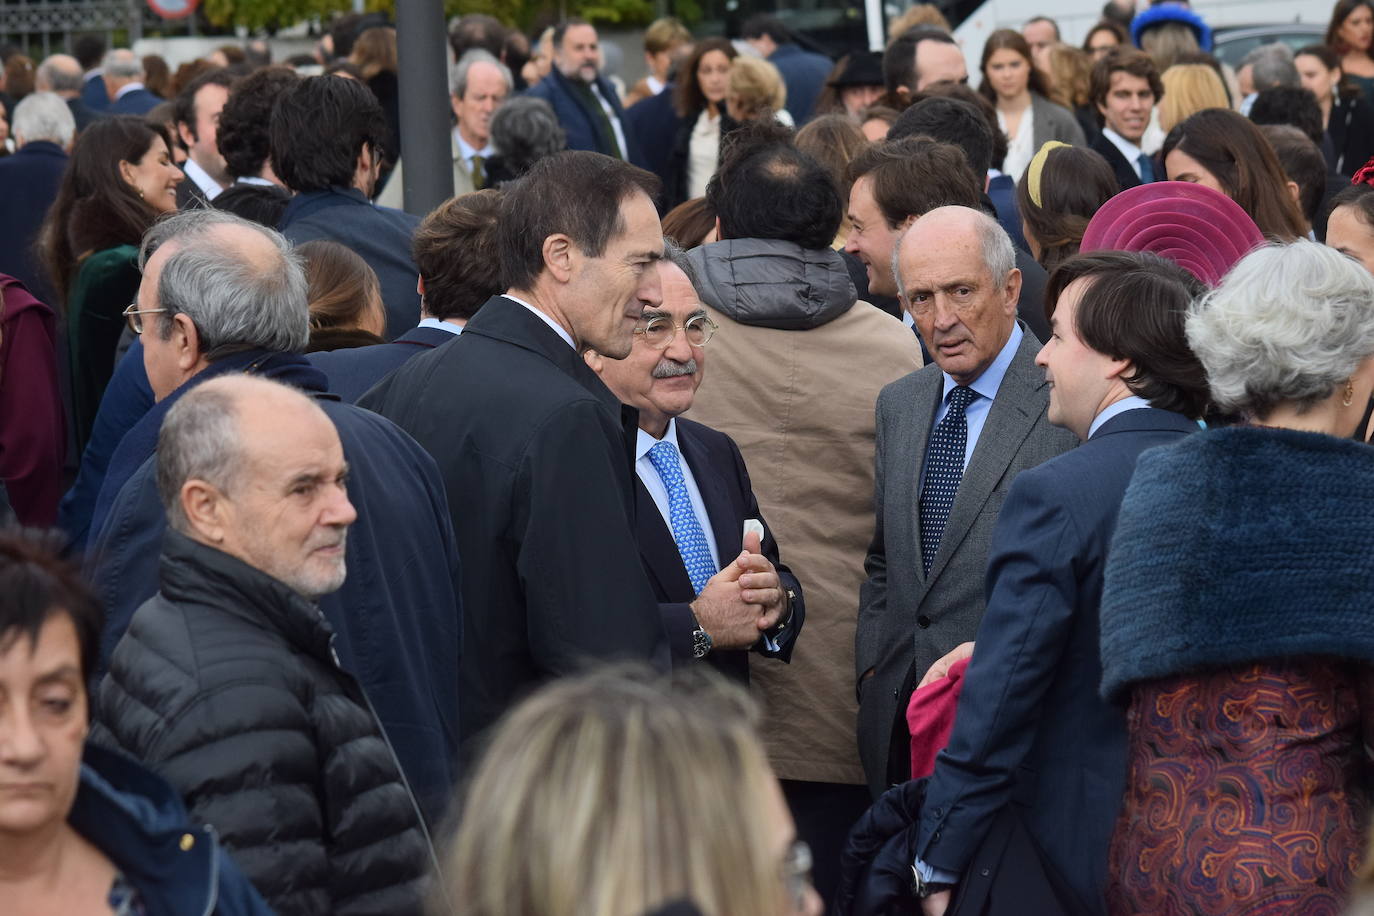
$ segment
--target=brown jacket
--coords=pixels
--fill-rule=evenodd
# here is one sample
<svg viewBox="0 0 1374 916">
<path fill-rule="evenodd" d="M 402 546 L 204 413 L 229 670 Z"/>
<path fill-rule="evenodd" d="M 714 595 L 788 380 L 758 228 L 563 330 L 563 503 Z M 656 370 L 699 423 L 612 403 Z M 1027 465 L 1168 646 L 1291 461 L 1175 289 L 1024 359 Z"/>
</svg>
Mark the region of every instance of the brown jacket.
<svg viewBox="0 0 1374 916">
<path fill-rule="evenodd" d="M 764 735 L 779 778 L 862 785 L 855 735 L 857 711 L 853 686 L 854 639 L 864 558 L 873 532 L 873 483 L 876 397 L 884 385 L 922 366 L 918 339 L 899 321 L 856 298 L 842 261 L 835 252 L 806 250 L 787 242 L 731 239 L 691 251 L 702 299 L 720 329 L 707 347 L 704 378 L 689 417 L 732 436 L 746 459 L 756 495 L 784 558 L 806 589 L 807 629 L 798 639 L 790 665 L 758 665 L 750 669 L 753 689 L 764 705 Z"/>
</svg>

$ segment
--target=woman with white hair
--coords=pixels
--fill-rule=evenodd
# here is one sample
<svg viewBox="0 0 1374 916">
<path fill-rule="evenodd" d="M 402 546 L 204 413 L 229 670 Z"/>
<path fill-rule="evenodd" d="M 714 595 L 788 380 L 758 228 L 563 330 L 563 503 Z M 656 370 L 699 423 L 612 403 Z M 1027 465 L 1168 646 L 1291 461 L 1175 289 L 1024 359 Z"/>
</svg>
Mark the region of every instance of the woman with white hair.
<svg viewBox="0 0 1374 916">
<path fill-rule="evenodd" d="M 668 687 L 634 671 L 610 669 L 552 683 L 519 704 L 497 729 L 469 787 L 459 829 L 442 878 L 461 916 L 638 916 L 694 913 L 703 916 L 820 916 L 823 904 L 809 881 L 810 851 L 798 840 L 790 813 L 755 731 L 757 712 L 746 694 L 715 675 L 694 673 Z"/>
<path fill-rule="evenodd" d="M 1187 321 L 1188 342 L 1208 372 L 1212 396 L 1220 410 L 1247 418 L 1241 427 L 1211 429 L 1142 456 L 1122 507 L 1107 571 L 1100 623 L 1104 695 L 1128 706 L 1128 787 L 1111 846 L 1108 899 L 1111 913 L 1336 913 L 1342 910 L 1361 860 L 1367 824 L 1374 708 L 1374 451 L 1351 437 L 1374 390 L 1374 278 L 1352 259 L 1310 241 L 1259 248 L 1240 261 L 1220 286 L 1193 305 Z"/>
</svg>

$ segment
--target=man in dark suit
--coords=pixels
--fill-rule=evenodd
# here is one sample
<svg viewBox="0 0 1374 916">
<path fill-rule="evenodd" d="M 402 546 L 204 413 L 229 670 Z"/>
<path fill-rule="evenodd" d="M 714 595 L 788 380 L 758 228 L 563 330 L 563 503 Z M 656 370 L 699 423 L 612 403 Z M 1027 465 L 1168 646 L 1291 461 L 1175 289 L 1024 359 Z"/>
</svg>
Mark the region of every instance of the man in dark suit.
<svg viewBox="0 0 1374 916">
<path fill-rule="evenodd" d="M 690 409 L 705 369 L 706 347 L 715 329 L 696 292 L 685 255 L 665 241 L 669 257 L 656 265 L 662 287 L 662 304 L 643 313 L 644 326 L 625 360 L 612 360 L 590 350 L 584 358 L 621 402 L 639 410 L 635 455 L 636 531 L 640 554 L 658 598 L 675 665 L 701 657 L 726 675 L 747 684 L 749 676 L 749 650 L 788 662 L 804 619 L 801 585 L 779 558 L 778 547 L 764 521 L 740 452 L 730 436 L 680 416 Z M 781 583 L 787 606 L 774 629 L 760 633 L 758 614 L 750 604 L 725 606 L 733 617 L 695 620 L 687 608 L 699 587 L 745 548 L 765 558 Z M 710 640 L 709 646 L 693 639 L 699 625 Z M 746 534 L 750 519 L 761 529 Z"/>
<path fill-rule="evenodd" d="M 412 252 L 418 268 L 422 319 L 417 326 L 390 343 L 313 353 L 307 358 L 329 378 L 330 390 L 348 402 L 356 402 L 366 391 L 413 356 L 454 340 L 486 301 L 505 289 L 500 281 L 500 254 L 497 233 L 501 193 L 491 188 L 452 198 L 429 214 L 416 232 Z"/>
<path fill-rule="evenodd" d="M 1098 112 L 1103 129 L 1089 146 L 1105 158 L 1112 167 L 1122 190 L 1167 178 L 1161 162 L 1141 150 L 1140 144 L 1150 122 L 1152 109 L 1163 94 L 1162 82 L 1152 58 L 1143 52 L 1130 47 L 1120 47 L 1111 51 L 1094 65 L 1091 78 L 1092 103 Z"/>
<path fill-rule="evenodd" d="M 980 869 L 969 871 L 995 818 L 1016 796 L 1016 812 L 1042 852 L 1046 868 L 1071 897 L 1072 912 L 1103 914 L 1108 845 L 1124 786 L 1127 735 L 1124 714 L 1099 697 L 1098 615 L 1107 556 L 1122 499 L 1142 450 L 1173 443 L 1199 428 L 1196 422 L 1208 400 L 1207 376 L 1187 345 L 1183 323 L 1190 301 L 1206 290 L 1186 270 L 1152 255 L 1111 252 L 1082 256 L 1055 273 L 1050 287 L 1055 335 L 1036 358 L 1051 386 L 1049 420 L 1073 433 L 1084 445 L 1017 476 L 999 515 L 988 556 L 987 607 L 976 641 L 937 663 L 925 680 L 942 677 L 953 658 L 974 654 L 960 696 L 954 730 L 928 784 L 917 832 L 917 869 L 924 881 L 954 884 L 965 875 L 969 892 L 985 880 Z M 924 900 L 926 914 L 943 914 L 948 890 Z"/>
<path fill-rule="evenodd" d="M 65 54 L 54 54 L 43 60 L 35 71 L 35 91 L 52 92 L 64 99 L 74 119 L 76 129 L 78 133 L 90 123 L 102 116 L 102 112 L 91 108 L 83 98 L 83 75 L 80 65 L 75 58 Z M 100 94 L 104 97 L 103 82 Z"/>
<path fill-rule="evenodd" d="M 107 47 L 103 36 L 96 34 L 87 34 L 76 38 L 72 49 L 82 73 L 82 84 L 79 88 L 81 99 L 90 110 L 103 113 L 109 105 L 109 99 L 101 72 L 100 66 Z"/>
<path fill-rule="evenodd" d="M 106 54 L 103 63 L 102 74 L 109 102 L 108 113 L 112 115 L 144 115 L 164 100 L 145 88 L 143 82 L 144 74 L 141 61 L 129 49 L 115 49 Z"/>
<path fill-rule="evenodd" d="M 504 198 L 498 232 L 507 295 L 491 298 L 455 342 L 413 357 L 359 401 L 395 421 L 440 461 L 464 566 L 465 649 L 459 717 L 465 742 L 489 727 L 516 699 L 538 683 L 598 660 L 631 659 L 668 669 L 670 649 L 657 600 L 641 563 L 633 528 L 634 498 L 631 446 L 637 425 L 636 410 L 622 406 L 579 355 L 589 348 L 613 359 L 628 356 L 643 309 L 659 307 L 663 295 L 654 262 L 662 256 L 661 228 L 652 201 L 659 185 L 651 174 L 595 153 L 568 151 L 540 160 Z M 739 556 L 709 580 L 693 602 L 696 620 L 729 613 L 714 606 L 724 602 L 782 607 L 776 573 L 769 576 L 763 557 Z"/>
<path fill-rule="evenodd" d="M 965 207 L 942 207 L 917 219 L 899 241 L 898 285 L 934 363 L 887 386 L 878 398 L 874 535 L 866 562 L 867 579 L 861 589 L 855 656 L 860 702 L 858 733 L 860 754 L 873 795 L 909 778 L 909 737 L 904 713 L 918 676 L 940 657 L 975 635 L 985 605 L 981 585 L 995 516 L 1016 475 L 1074 446 L 1073 436 L 1048 424 L 1046 382 L 1033 362 L 1040 345 L 1015 317 L 1021 282 L 1011 242 L 992 216 Z"/>
<path fill-rule="evenodd" d="M 531 96 L 541 98 L 549 103 L 565 132 L 567 149 L 595 151 L 642 166 L 646 165 L 636 136 L 625 116 L 625 112 L 614 86 L 599 72 L 600 58 L 599 39 L 595 28 L 582 19 L 568 19 L 556 26 L 553 34 L 554 60 L 550 73 L 527 93 Z"/>
<path fill-rule="evenodd" d="M 420 305 L 410 244 L 419 218 L 402 211 L 375 205 L 372 201 L 389 128 L 377 99 L 360 81 L 313 76 L 282 90 L 272 109 L 270 124 L 270 161 L 279 179 L 296 194 L 287 205 L 278 228 L 294 244 L 321 238 L 341 243 L 357 253 L 377 273 L 387 314 L 387 338 L 392 341 L 419 321 Z"/>
<path fill-rule="evenodd" d="M 187 153 L 187 158 L 182 167 L 186 177 L 177 187 L 176 201 L 178 209 L 207 207 L 232 181 L 227 171 L 226 162 L 217 145 L 217 132 L 220 115 L 229 97 L 234 78 L 226 68 L 207 71 L 194 78 L 178 95 L 174 103 L 173 116 L 176 132 L 176 140 Z"/>
<path fill-rule="evenodd" d="M 52 287 L 34 245 L 44 219 L 58 192 L 75 131 L 75 123 L 63 100 L 54 94 L 34 92 L 27 96 L 17 105 L 11 127 L 18 149 L 13 155 L 0 159 L 0 199 L 6 203 L 0 210 L 0 273 L 16 278 L 41 301 L 55 304 Z"/>
<path fill-rule="evenodd" d="M 749 18 L 741 28 L 741 37 L 765 59 L 776 67 L 784 82 L 786 90 L 786 108 L 797 126 L 801 126 L 811 117 L 818 97 L 835 64 L 826 56 L 805 50 L 799 46 L 789 29 L 775 15 L 759 14 Z"/>
</svg>

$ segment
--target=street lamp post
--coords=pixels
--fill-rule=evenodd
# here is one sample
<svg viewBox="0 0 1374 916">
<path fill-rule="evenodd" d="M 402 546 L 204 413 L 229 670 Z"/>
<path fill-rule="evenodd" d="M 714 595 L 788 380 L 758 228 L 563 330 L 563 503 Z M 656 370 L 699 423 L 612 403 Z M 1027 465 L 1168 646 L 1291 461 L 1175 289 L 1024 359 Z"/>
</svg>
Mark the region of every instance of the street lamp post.
<svg viewBox="0 0 1374 916">
<path fill-rule="evenodd" d="M 442 0 L 397 0 L 396 9 L 401 146 L 404 150 L 403 187 L 404 208 L 407 212 L 423 216 L 454 194 L 453 182 L 447 71 L 446 32 Z"/>
</svg>

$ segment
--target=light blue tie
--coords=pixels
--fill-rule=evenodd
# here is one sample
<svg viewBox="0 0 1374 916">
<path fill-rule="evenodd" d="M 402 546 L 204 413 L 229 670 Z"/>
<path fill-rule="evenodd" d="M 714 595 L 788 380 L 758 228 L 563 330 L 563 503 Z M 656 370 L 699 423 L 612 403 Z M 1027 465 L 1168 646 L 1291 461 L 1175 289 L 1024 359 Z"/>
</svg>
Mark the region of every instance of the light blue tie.
<svg viewBox="0 0 1374 916">
<path fill-rule="evenodd" d="M 653 445 L 647 455 L 658 473 L 668 493 L 670 521 L 673 537 L 695 592 L 699 594 L 716 571 L 707 541 L 692 505 L 685 479 L 681 469 L 678 452 L 672 443 L 664 441 Z"/>
</svg>

